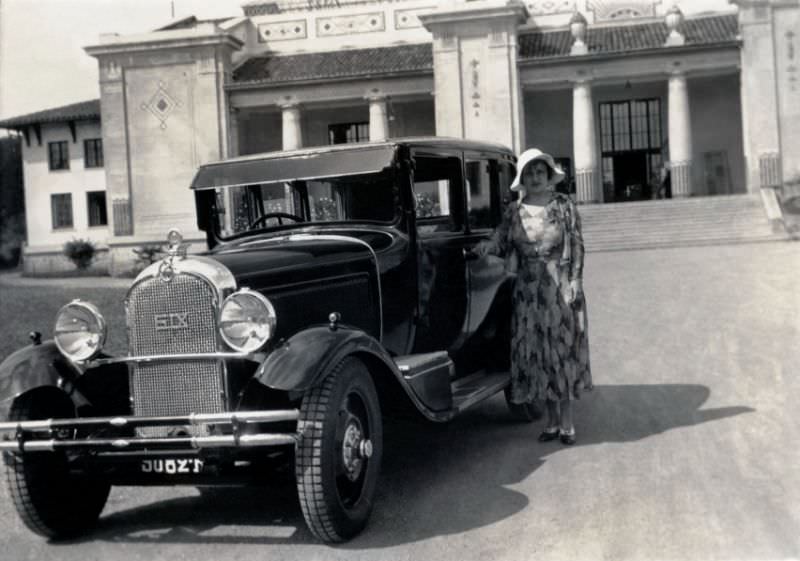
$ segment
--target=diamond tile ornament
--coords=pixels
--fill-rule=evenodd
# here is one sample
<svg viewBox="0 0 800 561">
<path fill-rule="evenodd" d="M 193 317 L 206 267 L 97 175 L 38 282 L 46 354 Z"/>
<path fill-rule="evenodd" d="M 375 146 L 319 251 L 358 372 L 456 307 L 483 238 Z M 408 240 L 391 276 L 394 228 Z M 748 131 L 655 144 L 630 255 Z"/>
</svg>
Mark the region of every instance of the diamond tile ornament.
<svg viewBox="0 0 800 561">
<path fill-rule="evenodd" d="M 156 91 L 147 103 L 142 104 L 141 108 L 150 112 L 159 120 L 161 129 L 166 129 L 166 121 L 175 109 L 181 106 L 180 102 L 175 100 L 165 89 L 163 82 L 159 82 L 158 87 Z"/>
</svg>

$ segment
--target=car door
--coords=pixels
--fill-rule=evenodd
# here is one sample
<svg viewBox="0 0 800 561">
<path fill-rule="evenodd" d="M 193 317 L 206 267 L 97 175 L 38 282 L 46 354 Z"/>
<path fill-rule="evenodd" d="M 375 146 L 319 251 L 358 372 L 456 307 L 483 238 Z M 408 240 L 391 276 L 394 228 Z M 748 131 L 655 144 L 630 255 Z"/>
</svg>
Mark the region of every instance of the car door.
<svg viewBox="0 0 800 561">
<path fill-rule="evenodd" d="M 466 269 L 464 252 L 465 242 L 463 179 L 462 162 L 458 151 L 416 149 L 412 151 L 413 167 L 412 193 L 414 198 L 417 251 L 417 310 L 414 352 L 418 353 L 449 349 L 458 341 L 467 316 L 468 300 Z"/>
<path fill-rule="evenodd" d="M 505 349 L 510 327 L 510 280 L 501 257 L 493 256 L 476 257 L 468 252 L 466 262 L 468 303 L 467 312 L 459 339 L 452 354 L 456 364 L 469 365 L 468 370 L 493 370 L 498 363 L 504 363 L 508 355 Z M 509 186 L 514 175 L 514 166 L 510 161 L 492 152 L 469 151 L 464 153 L 465 196 L 466 212 L 466 231 L 463 238 L 465 247 L 472 248 L 482 240 L 489 238 L 501 219 L 503 210 L 510 201 Z"/>
</svg>

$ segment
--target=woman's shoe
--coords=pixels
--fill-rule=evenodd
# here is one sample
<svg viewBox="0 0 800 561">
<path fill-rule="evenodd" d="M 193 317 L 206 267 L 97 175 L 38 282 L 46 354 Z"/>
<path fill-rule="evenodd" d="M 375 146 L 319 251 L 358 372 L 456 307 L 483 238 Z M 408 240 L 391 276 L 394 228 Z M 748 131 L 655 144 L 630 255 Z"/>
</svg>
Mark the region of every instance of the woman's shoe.
<svg viewBox="0 0 800 561">
<path fill-rule="evenodd" d="M 538 442 L 548 442 L 556 439 L 559 435 L 559 431 L 558 427 L 546 427 L 540 434 L 538 438 Z"/>
<path fill-rule="evenodd" d="M 562 444 L 571 446 L 576 443 L 575 433 L 575 429 L 573 428 L 568 431 L 561 429 L 559 431 L 560 439 Z"/>
</svg>

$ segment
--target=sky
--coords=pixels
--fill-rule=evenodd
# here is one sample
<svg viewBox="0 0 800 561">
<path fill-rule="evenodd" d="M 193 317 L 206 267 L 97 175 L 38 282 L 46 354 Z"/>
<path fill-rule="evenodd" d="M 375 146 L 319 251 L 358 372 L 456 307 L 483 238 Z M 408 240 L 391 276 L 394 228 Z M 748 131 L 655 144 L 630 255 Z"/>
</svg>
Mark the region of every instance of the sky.
<svg viewBox="0 0 800 561">
<path fill-rule="evenodd" d="M 6 118 L 99 97 L 97 61 L 82 50 L 84 46 L 98 44 L 100 33 L 132 34 L 149 31 L 164 25 L 173 19 L 193 15 L 201 19 L 242 15 L 241 5 L 247 0 L 0 0 L 0 119 Z M 728 0 L 684 0 L 679 3 L 686 14 L 727 6 Z"/>
</svg>

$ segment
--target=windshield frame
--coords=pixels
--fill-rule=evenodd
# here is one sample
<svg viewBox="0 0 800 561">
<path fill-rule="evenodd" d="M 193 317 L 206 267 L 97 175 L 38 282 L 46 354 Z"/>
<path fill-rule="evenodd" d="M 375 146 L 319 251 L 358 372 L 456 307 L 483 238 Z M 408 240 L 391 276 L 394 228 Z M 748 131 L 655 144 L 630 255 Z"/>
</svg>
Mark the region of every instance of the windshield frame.
<svg viewBox="0 0 800 561">
<path fill-rule="evenodd" d="M 337 175 L 327 175 L 320 177 L 297 179 L 286 181 L 272 181 L 240 185 L 231 185 L 211 190 L 210 226 L 215 238 L 221 242 L 230 242 L 255 235 L 293 230 L 315 229 L 332 227 L 345 228 L 360 224 L 374 226 L 397 227 L 403 218 L 402 195 L 398 178 L 399 171 L 396 166 L 388 166 L 378 172 L 368 171 L 362 173 Z M 311 211 L 308 183 L 335 180 L 331 183 L 339 183 L 348 178 L 356 178 L 367 175 L 379 177 L 384 174 L 392 192 L 392 214 L 390 220 L 383 220 L 364 218 L 333 220 L 310 220 Z M 224 230 L 225 222 L 219 219 L 228 210 L 225 203 L 220 207 L 220 195 L 229 193 L 231 189 L 280 184 L 291 187 L 293 199 L 299 200 L 295 208 L 305 221 L 262 226 L 250 229 L 245 229 L 228 234 Z M 258 212 L 259 215 L 270 214 Z"/>
</svg>

